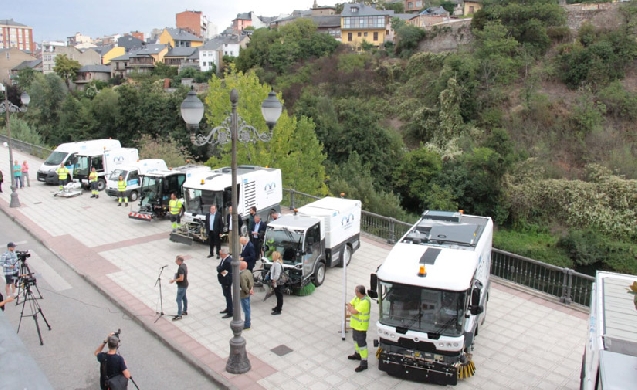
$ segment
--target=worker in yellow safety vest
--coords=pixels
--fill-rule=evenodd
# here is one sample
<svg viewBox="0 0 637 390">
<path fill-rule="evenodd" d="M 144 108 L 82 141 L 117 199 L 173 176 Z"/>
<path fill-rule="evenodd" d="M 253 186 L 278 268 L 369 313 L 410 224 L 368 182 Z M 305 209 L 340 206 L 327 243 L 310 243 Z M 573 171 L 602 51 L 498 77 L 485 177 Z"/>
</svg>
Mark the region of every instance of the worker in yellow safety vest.
<svg viewBox="0 0 637 390">
<path fill-rule="evenodd" d="M 118 206 L 121 206 L 122 198 L 124 198 L 125 206 L 128 206 L 128 197 L 126 193 L 127 184 L 126 183 L 122 176 L 119 176 L 117 184 L 118 192 Z"/>
<path fill-rule="evenodd" d="M 62 162 L 56 172 L 58 176 L 59 184 L 59 188 L 61 192 L 63 190 L 67 180 L 69 172 L 69 170 L 65 167 L 63 162 Z"/>
<path fill-rule="evenodd" d="M 172 232 L 175 233 L 176 229 L 180 227 L 180 219 L 182 207 L 182 201 L 177 198 L 176 193 L 171 193 L 171 198 L 169 202 L 169 210 L 170 218 L 172 225 Z"/>
<path fill-rule="evenodd" d="M 369 327 L 371 304 L 371 300 L 366 294 L 365 288 L 362 284 L 355 287 L 355 298 L 350 301 L 347 305 L 347 310 L 350 314 L 350 325 L 353 331 L 352 337 L 354 341 L 355 351 L 353 355 L 347 357 L 351 360 L 361 360 L 360 364 L 354 371 L 358 373 L 368 368 L 368 350 L 366 340 L 366 334 Z"/>
<path fill-rule="evenodd" d="M 92 167 L 91 172 L 88 177 L 90 185 L 92 196 L 91 194 L 91 198 L 97 198 L 99 197 L 98 188 L 98 174 L 96 171 L 95 167 Z"/>
</svg>

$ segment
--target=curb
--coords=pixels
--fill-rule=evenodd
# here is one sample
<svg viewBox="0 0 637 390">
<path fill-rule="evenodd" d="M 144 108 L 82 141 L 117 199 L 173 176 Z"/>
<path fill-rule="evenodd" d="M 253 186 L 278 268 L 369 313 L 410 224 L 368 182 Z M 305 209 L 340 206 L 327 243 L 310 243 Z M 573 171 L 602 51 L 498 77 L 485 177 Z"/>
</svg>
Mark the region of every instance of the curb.
<svg viewBox="0 0 637 390">
<path fill-rule="evenodd" d="M 5 200 L 0 200 L 0 209 L 5 215 L 33 237 L 39 243 L 52 253 L 74 272 L 93 287 L 99 291 L 102 295 L 110 301 L 125 314 L 139 325 L 150 334 L 154 336 L 170 349 L 184 359 L 202 374 L 221 389 L 232 390 L 238 390 L 238 388 L 230 384 L 228 380 L 220 374 L 216 373 L 189 354 L 185 353 L 170 341 L 155 331 L 151 326 L 128 310 L 128 308 L 121 304 L 107 293 L 101 286 L 88 276 L 82 273 L 78 272 L 76 268 L 70 264 L 60 255 L 46 244 L 44 240 L 31 232 L 26 227 L 18 218 L 9 212 Z"/>
</svg>

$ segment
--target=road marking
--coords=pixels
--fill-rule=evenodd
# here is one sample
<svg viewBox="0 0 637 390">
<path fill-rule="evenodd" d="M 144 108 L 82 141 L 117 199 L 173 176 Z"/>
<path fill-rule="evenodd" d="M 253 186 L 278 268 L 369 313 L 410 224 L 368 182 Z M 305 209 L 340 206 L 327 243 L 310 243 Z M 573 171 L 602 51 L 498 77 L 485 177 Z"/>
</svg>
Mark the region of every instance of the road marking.
<svg viewBox="0 0 637 390">
<path fill-rule="evenodd" d="M 51 287 L 55 291 L 64 291 L 73 287 L 56 271 L 41 258 L 37 253 L 30 251 L 31 255 L 28 259 L 27 262 L 32 273 L 34 273 L 36 277 L 44 279 Z"/>
<path fill-rule="evenodd" d="M 17 246 L 18 245 L 24 245 L 28 243 L 26 240 L 22 240 L 24 241 L 17 241 L 13 243 Z"/>
</svg>

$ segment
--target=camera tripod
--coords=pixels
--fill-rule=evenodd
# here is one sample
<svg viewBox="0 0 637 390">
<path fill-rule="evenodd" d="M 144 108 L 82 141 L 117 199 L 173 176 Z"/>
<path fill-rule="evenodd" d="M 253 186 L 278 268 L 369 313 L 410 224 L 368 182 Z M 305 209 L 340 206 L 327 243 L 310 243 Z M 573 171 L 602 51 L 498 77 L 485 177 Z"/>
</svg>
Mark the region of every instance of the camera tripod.
<svg viewBox="0 0 637 390">
<path fill-rule="evenodd" d="M 18 288 L 16 294 L 16 305 L 20 305 L 20 295 L 23 294 L 24 296 L 24 290 L 25 286 L 28 282 L 33 281 L 31 284 L 34 286 L 39 296 L 40 297 L 36 299 L 44 299 L 37 285 L 37 282 L 35 278 L 32 274 L 28 265 L 24 259 L 20 265 L 19 276 L 16 281 Z"/>
<path fill-rule="evenodd" d="M 20 314 L 20 319 L 17 331 L 19 334 L 22 318 L 27 316 L 31 316 L 35 322 L 38 336 L 39 337 L 40 345 L 44 345 L 41 332 L 38 320 L 38 314 L 40 314 L 50 332 L 51 328 L 37 300 L 42 298 L 36 298 L 31 290 L 31 285 L 35 286 L 37 290 L 37 285 L 34 278 L 22 278 L 21 286 L 23 290 L 23 301 L 22 310 Z M 24 314 L 25 308 L 28 302 L 30 302 L 30 314 Z"/>
<path fill-rule="evenodd" d="M 159 285 L 159 299 L 160 307 L 159 311 L 156 311 L 156 314 L 158 314 L 158 316 L 154 322 L 155 323 L 165 314 L 163 311 L 163 298 L 162 291 L 161 276 L 163 272 L 163 269 L 167 267 L 167 265 L 161 267 L 159 273 L 158 277 L 156 281 L 155 286 Z"/>
</svg>

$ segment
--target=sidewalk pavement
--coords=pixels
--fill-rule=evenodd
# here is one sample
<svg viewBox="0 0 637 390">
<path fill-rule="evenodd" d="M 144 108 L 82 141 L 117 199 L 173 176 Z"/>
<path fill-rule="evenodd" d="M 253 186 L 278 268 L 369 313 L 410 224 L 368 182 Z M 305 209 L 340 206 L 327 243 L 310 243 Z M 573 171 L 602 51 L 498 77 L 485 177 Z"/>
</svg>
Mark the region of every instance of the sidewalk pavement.
<svg viewBox="0 0 637 390">
<path fill-rule="evenodd" d="M 14 150 L 14 158 L 20 161 L 27 159 L 31 168 L 31 187 L 18 190 L 21 207 L 9 209 L 8 150 L 0 146 L 0 168 L 5 174 L 4 193 L 0 194 L 0 209 L 26 228 L 40 241 L 164 342 L 195 364 L 222 387 L 245 390 L 260 389 L 368 389 L 404 389 L 439 388 L 394 378 L 378 370 L 373 347 L 369 360 L 370 369 L 358 374 L 353 371 L 357 364 L 346 359 L 354 351 L 350 334 L 344 342 L 340 335 L 343 288 L 341 268 L 328 269 L 325 283 L 308 297 L 285 296 L 282 316 L 270 316 L 274 298 L 263 302 L 265 291 L 257 291 L 251 300 L 252 318 L 251 330 L 243 332 L 252 369 L 247 374 L 235 375 L 225 372 L 231 337 L 230 319 L 222 319 L 219 313 L 226 305 L 214 271 L 219 260 L 206 258 L 209 247 L 196 243 L 190 246 L 170 242 L 170 221 L 134 221 L 126 216 L 137 204 L 131 201 L 128 207 L 118 207 L 114 199 L 102 192 L 99 199 L 90 198 L 90 191 L 73 198 L 53 197 L 58 187 L 36 182 L 36 172 L 42 161 Z M 459 382 L 457 389 L 578 389 L 581 355 L 586 337 L 587 315 L 552 301 L 496 281 L 492 286 L 486 321 L 476 340 L 474 355 L 477 375 Z M 380 265 L 391 248 L 371 237 L 364 237 L 348 268 L 346 292 L 348 301 L 356 284 L 369 285 L 369 275 Z M 167 284 L 177 268 L 173 261 L 178 254 L 185 255 L 189 271 L 188 316 L 177 322 L 171 322 L 171 315 L 176 314 L 175 285 Z M 162 276 L 163 310 L 166 315 L 155 323 L 159 306 L 159 290 L 155 285 L 160 267 L 169 265 Z M 377 309 L 373 306 L 368 345 L 376 336 Z"/>
</svg>

